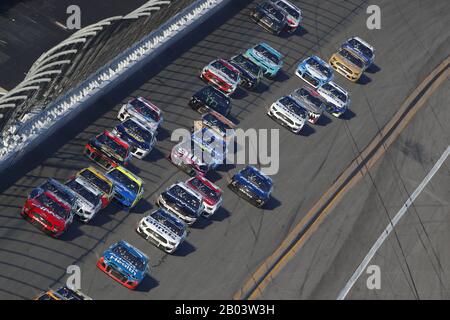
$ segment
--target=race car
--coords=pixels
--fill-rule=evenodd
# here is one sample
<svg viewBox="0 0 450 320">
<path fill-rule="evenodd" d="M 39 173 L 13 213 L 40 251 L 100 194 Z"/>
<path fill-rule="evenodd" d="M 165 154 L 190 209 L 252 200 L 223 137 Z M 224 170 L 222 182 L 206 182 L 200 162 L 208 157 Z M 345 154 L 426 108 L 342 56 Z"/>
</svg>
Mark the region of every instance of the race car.
<svg viewBox="0 0 450 320">
<path fill-rule="evenodd" d="M 229 181 L 228 187 L 233 191 L 254 205 L 258 207 L 262 207 L 269 201 L 271 194 L 273 190 L 273 183 L 272 179 L 264 174 L 259 170 L 252 166 L 247 166 L 242 170 L 234 175 Z"/>
<path fill-rule="evenodd" d="M 222 59 L 218 59 L 213 61 L 204 67 L 200 75 L 200 78 L 218 89 L 225 94 L 229 96 L 233 94 L 237 88 L 240 82 L 240 73 L 238 69 L 237 69 L 226 61 Z"/>
<path fill-rule="evenodd" d="M 113 182 L 114 188 L 115 199 L 123 205 L 128 208 L 133 208 L 139 202 L 143 195 L 144 191 L 144 184 L 143 180 L 132 173 L 128 170 L 123 167 L 119 166 L 108 171 L 106 175 L 108 179 L 109 179 Z"/>
<path fill-rule="evenodd" d="M 131 149 L 128 143 L 106 130 L 104 132 L 89 140 L 85 147 L 85 154 L 93 161 L 106 170 L 119 166 L 127 166 L 132 158 Z"/>
<path fill-rule="evenodd" d="M 143 159 L 150 153 L 154 146 L 156 142 L 156 136 L 155 131 L 152 131 L 138 120 L 137 118 L 130 118 L 118 125 L 113 129 L 113 134 L 116 135 L 129 144 L 131 148 L 131 155 L 139 159 Z"/>
<path fill-rule="evenodd" d="M 302 21 L 303 20 L 302 15 L 302 11 L 296 6 L 290 2 L 286 0 L 271 0 L 272 4 L 273 3 L 285 11 L 286 16 L 287 20 L 287 25 L 286 29 L 289 33 L 293 33 L 299 28 Z"/>
<path fill-rule="evenodd" d="M 317 92 L 312 89 L 306 87 L 302 87 L 302 88 L 295 90 L 290 96 L 296 100 L 302 107 L 308 111 L 308 121 L 313 124 L 316 124 L 322 115 L 325 108 L 325 102 L 320 96 Z"/>
<path fill-rule="evenodd" d="M 44 301 L 49 300 L 93 300 L 90 297 L 78 290 L 68 288 L 67 286 L 64 286 L 56 290 L 49 290 L 45 292 L 41 293 L 41 294 L 34 298 L 34 300 L 40 300 Z"/>
<path fill-rule="evenodd" d="M 144 278 L 148 270 L 149 259 L 145 254 L 125 241 L 122 240 L 110 246 L 103 254 L 97 263 L 97 267 L 109 276 L 129 289 L 135 289 L 141 282 Z"/>
<path fill-rule="evenodd" d="M 263 75 L 262 69 L 257 65 L 253 62 L 245 57 L 241 54 L 234 56 L 229 60 L 230 64 L 237 69 L 240 73 L 240 78 L 241 80 L 240 85 L 248 89 L 253 89 L 257 88 L 260 82 Z"/>
<path fill-rule="evenodd" d="M 142 219 L 139 223 L 137 229 L 138 234 L 139 234 L 148 241 L 152 243 L 159 248 L 161 248 L 168 253 L 172 253 L 176 251 L 179 246 L 185 239 L 187 235 L 187 227 L 184 222 L 164 209 L 160 208 Z"/>
<path fill-rule="evenodd" d="M 162 111 L 155 105 L 146 99 L 142 97 L 137 97 L 128 102 L 127 104 L 123 105 L 118 114 L 118 119 L 123 122 L 131 117 L 140 120 L 140 122 L 146 125 L 152 132 L 156 132 L 163 122 L 163 118 Z"/>
<path fill-rule="evenodd" d="M 189 102 L 189 106 L 194 110 L 202 114 L 209 113 L 207 112 L 213 111 L 217 112 L 226 117 L 229 115 L 231 108 L 231 103 L 230 98 L 223 93 L 219 90 L 210 86 L 208 86 L 203 88 L 193 95 Z"/>
<path fill-rule="evenodd" d="M 203 204 L 205 208 L 203 212 L 204 217 L 208 218 L 214 214 L 221 205 L 223 201 L 222 196 L 222 191 L 220 188 L 204 177 L 200 176 L 195 176 L 197 177 L 193 177 L 186 182 L 186 186 L 187 186 L 192 190 L 196 192 L 202 196 Z"/>
<path fill-rule="evenodd" d="M 270 1 L 264 1 L 256 6 L 250 13 L 251 18 L 259 25 L 266 30 L 276 35 L 280 35 L 286 28 L 287 24 L 287 19 L 285 11 Z"/>
<path fill-rule="evenodd" d="M 261 43 L 249 49 L 244 53 L 244 57 L 248 58 L 257 65 L 262 68 L 265 76 L 272 79 L 276 77 L 278 73 L 283 67 L 283 55 L 266 43 Z"/>
<path fill-rule="evenodd" d="M 362 39 L 358 37 L 352 37 L 343 43 L 341 47 L 343 49 L 347 49 L 353 52 L 357 55 L 364 61 L 365 67 L 366 69 L 370 67 L 374 62 L 375 56 L 375 51 L 374 47 Z"/>
<path fill-rule="evenodd" d="M 317 91 L 322 98 L 326 101 L 325 106 L 325 110 L 334 116 L 338 118 L 344 114 L 348 108 L 351 102 L 348 92 L 340 86 L 333 82 L 330 82 L 320 87 Z"/>
<path fill-rule="evenodd" d="M 270 117 L 284 126 L 290 129 L 293 133 L 298 134 L 303 128 L 308 117 L 308 111 L 299 104 L 296 100 L 289 96 L 286 96 L 279 99 L 270 106 L 267 113 L 269 117 Z"/>
<path fill-rule="evenodd" d="M 76 213 L 82 222 L 87 223 L 99 212 L 102 207 L 101 192 L 95 187 L 91 185 L 89 181 L 80 176 L 72 179 L 66 182 L 66 186 L 70 188 L 77 196 L 77 203 L 78 209 Z"/>
<path fill-rule="evenodd" d="M 329 62 L 332 68 L 352 82 L 358 82 L 362 75 L 365 71 L 366 67 L 364 60 L 351 50 L 346 48 L 342 49 L 332 55 Z"/>
<path fill-rule="evenodd" d="M 191 176 L 202 175 L 202 176 L 206 175 L 209 171 L 214 169 L 218 164 L 219 160 L 214 159 L 214 154 L 209 153 L 207 149 L 200 144 L 190 139 L 186 141 L 181 142 L 173 147 L 171 153 L 168 158 L 170 162 L 186 173 Z"/>
<path fill-rule="evenodd" d="M 183 183 L 181 182 L 172 185 L 161 194 L 157 200 L 157 205 L 163 208 L 172 214 L 173 214 L 182 220 L 188 225 L 193 225 L 200 216 L 204 210 L 202 198 L 199 194 L 195 192 Z"/>
<path fill-rule="evenodd" d="M 332 68 L 324 61 L 320 58 L 316 56 L 311 56 L 301 62 L 298 66 L 296 71 L 296 75 L 313 87 L 317 88 L 330 81 L 332 81 L 334 76 Z"/>
<path fill-rule="evenodd" d="M 216 112 L 213 111 L 203 115 L 201 120 L 194 121 L 194 125 L 192 131 L 195 132 L 207 128 L 213 130 L 222 137 L 222 139 L 226 140 L 228 144 L 234 141 L 236 124 L 227 118 Z"/>
<path fill-rule="evenodd" d="M 61 200 L 53 193 L 40 188 L 36 188 L 29 195 L 21 212 L 21 215 L 32 224 L 43 231 L 47 234 L 55 238 L 59 237 L 66 231 L 73 220 L 73 215 L 71 211 L 71 208 L 68 204 Z"/>
<path fill-rule="evenodd" d="M 102 173 L 93 167 L 89 167 L 79 171 L 74 177 L 81 177 L 88 182 L 97 189 L 101 193 L 102 209 L 108 206 L 114 196 L 114 192 L 113 183 Z"/>
<path fill-rule="evenodd" d="M 69 188 L 63 184 L 54 179 L 50 178 L 34 190 L 41 189 L 45 191 L 49 191 L 56 196 L 59 200 L 64 202 L 68 206 L 71 208 L 72 217 L 74 216 L 79 209 L 77 203 L 77 197 L 73 191 Z"/>
</svg>

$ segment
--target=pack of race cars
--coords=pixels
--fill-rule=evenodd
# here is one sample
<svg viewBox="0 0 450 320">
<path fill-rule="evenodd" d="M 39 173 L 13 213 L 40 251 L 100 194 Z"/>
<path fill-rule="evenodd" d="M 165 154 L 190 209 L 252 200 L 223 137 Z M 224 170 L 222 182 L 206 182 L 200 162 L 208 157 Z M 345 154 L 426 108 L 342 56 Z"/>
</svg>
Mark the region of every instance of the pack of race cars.
<svg viewBox="0 0 450 320">
<path fill-rule="evenodd" d="M 193 225 L 200 216 L 211 217 L 223 204 L 223 191 L 207 178 L 208 172 L 215 170 L 224 162 L 228 148 L 234 141 L 235 124 L 228 118 L 232 107 L 232 98 L 239 87 L 254 91 L 264 78 L 275 79 L 283 67 L 283 55 L 267 43 L 260 43 L 229 59 L 219 58 L 206 65 L 200 72 L 200 78 L 208 84 L 192 96 L 188 103 L 191 108 L 201 114 L 201 119 L 194 121 L 190 140 L 176 144 L 167 159 L 191 177 L 187 181 L 173 183 L 158 196 L 156 203 L 159 208 L 143 218 L 137 223 L 136 232 L 146 240 L 168 253 L 174 253 L 187 237 L 189 226 Z M 162 111 L 153 103 L 142 97 L 137 97 L 122 106 L 117 117 L 121 122 L 111 130 L 105 130 L 87 142 L 84 153 L 95 165 L 81 170 L 62 183 L 54 179 L 48 180 L 31 191 L 21 212 L 23 217 L 52 237 L 58 237 L 68 230 L 75 217 L 84 223 L 88 223 L 114 200 L 127 209 L 135 207 L 144 195 L 144 181 L 127 168 L 133 158 L 142 159 L 149 155 L 157 142 L 157 133 L 164 120 Z M 340 118 L 347 110 L 351 102 L 349 92 L 334 82 L 334 70 L 355 83 L 374 62 L 375 51 L 372 46 L 358 37 L 353 37 L 344 42 L 337 53 L 333 54 L 328 63 L 316 56 L 309 57 L 300 62 L 295 72 L 306 84 L 288 95 L 281 97 L 267 108 L 267 116 L 298 135 L 307 123 L 316 124 L 325 111 Z M 98 260 L 97 267 L 130 290 L 136 288 L 148 272 L 149 259 L 144 253 L 125 241 L 120 241 L 111 245 Z M 295 32 L 301 25 L 303 18 L 301 10 L 286 0 L 270 0 L 259 4 L 251 13 L 251 18 L 264 28 L 276 34 L 283 32 Z M 241 197 L 261 209 L 270 199 L 273 189 L 273 180 L 255 166 L 247 166 L 229 178 L 228 187 Z M 43 297 L 59 298 L 68 292 L 66 287 L 61 293 L 49 293 Z"/>
</svg>

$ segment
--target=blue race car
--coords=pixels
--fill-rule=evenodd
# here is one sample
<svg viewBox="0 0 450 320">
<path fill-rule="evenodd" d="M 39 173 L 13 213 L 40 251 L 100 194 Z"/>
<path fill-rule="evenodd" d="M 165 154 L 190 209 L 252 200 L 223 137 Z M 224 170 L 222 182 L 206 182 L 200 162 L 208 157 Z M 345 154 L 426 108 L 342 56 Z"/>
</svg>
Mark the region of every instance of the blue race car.
<svg viewBox="0 0 450 320">
<path fill-rule="evenodd" d="M 347 49 L 353 52 L 364 61 L 365 67 L 365 69 L 369 68 L 374 62 L 375 56 L 375 49 L 369 44 L 365 41 L 358 37 L 353 37 L 344 42 L 341 47 L 343 49 Z"/>
<path fill-rule="evenodd" d="M 247 200 L 254 205 L 258 207 L 263 207 L 267 203 L 270 198 L 271 194 L 273 190 L 273 183 L 272 179 L 267 176 L 260 171 L 256 168 L 252 166 L 248 166 L 242 170 L 234 175 L 229 182 L 228 187 L 240 196 Z"/>
<path fill-rule="evenodd" d="M 127 208 L 131 208 L 135 206 L 139 201 L 142 197 L 144 192 L 144 182 L 138 177 L 123 167 L 119 166 L 107 172 L 106 177 L 112 181 L 114 186 L 114 198 Z"/>
<path fill-rule="evenodd" d="M 317 56 L 311 56 L 300 63 L 297 69 L 296 74 L 298 76 L 310 85 L 316 89 L 333 80 L 333 70 L 330 65 Z"/>
<path fill-rule="evenodd" d="M 283 57 L 281 53 L 274 49 L 266 43 L 261 43 L 247 50 L 244 54 L 244 56 L 262 68 L 265 76 L 271 78 L 275 78 L 283 65 Z"/>
<path fill-rule="evenodd" d="M 148 269 L 149 260 L 146 255 L 125 241 L 122 240 L 110 246 L 103 254 L 97 263 L 97 267 L 115 280 L 129 289 L 135 289 L 144 278 Z"/>
<path fill-rule="evenodd" d="M 135 157 L 139 159 L 143 159 L 150 153 L 154 146 L 156 142 L 156 136 L 155 131 L 152 131 L 139 121 L 135 118 L 129 118 L 114 128 L 113 133 L 129 144 L 131 147 L 131 154 Z"/>
</svg>

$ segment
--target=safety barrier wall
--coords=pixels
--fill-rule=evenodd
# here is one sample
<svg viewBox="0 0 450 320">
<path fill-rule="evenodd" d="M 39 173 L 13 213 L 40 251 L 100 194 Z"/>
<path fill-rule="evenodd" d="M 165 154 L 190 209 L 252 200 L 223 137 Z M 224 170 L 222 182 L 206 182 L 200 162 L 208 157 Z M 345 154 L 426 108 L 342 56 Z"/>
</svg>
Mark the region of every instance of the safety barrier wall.
<svg viewBox="0 0 450 320">
<path fill-rule="evenodd" d="M 232 0 L 199 0 L 177 14 L 147 36 L 103 67 L 81 84 L 50 104 L 46 109 L 26 123 L 13 135 L 4 140 L 0 150 L 0 173 L 11 167 L 26 154 L 42 143 L 55 132 L 67 124 L 80 113 L 90 106 L 99 98 L 112 90 L 166 49 L 172 44 L 180 39 L 223 7 Z"/>
</svg>

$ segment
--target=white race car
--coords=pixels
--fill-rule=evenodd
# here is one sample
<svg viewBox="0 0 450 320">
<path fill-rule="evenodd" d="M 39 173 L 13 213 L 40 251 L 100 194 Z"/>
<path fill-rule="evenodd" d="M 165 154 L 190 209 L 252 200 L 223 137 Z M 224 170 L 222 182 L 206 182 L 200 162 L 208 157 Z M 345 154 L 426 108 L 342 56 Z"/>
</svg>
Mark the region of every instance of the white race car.
<svg viewBox="0 0 450 320">
<path fill-rule="evenodd" d="M 346 112 L 351 102 L 348 92 L 340 86 L 333 82 L 329 82 L 320 87 L 317 91 L 322 98 L 326 101 L 325 106 L 325 110 L 334 116 L 339 118 L 341 116 Z"/>
<path fill-rule="evenodd" d="M 93 187 L 90 182 L 81 176 L 79 176 L 69 180 L 65 185 L 70 188 L 76 195 L 77 210 L 76 213 L 79 217 L 82 222 L 87 223 L 99 212 L 102 207 L 102 201 L 101 199 L 102 195 L 101 191 Z"/>
<path fill-rule="evenodd" d="M 187 228 L 186 224 L 175 216 L 165 210 L 160 208 L 148 216 L 144 217 L 139 223 L 137 228 L 137 232 L 148 241 L 161 248 L 168 253 L 173 253 L 185 239 L 187 235 Z"/>
<path fill-rule="evenodd" d="M 152 131 L 156 132 L 163 121 L 162 111 L 155 105 L 149 101 L 142 97 L 138 97 L 133 99 L 126 104 L 122 106 L 119 112 L 118 117 L 119 121 L 124 121 L 130 118 L 137 118 L 140 122 L 144 124 Z"/>
<path fill-rule="evenodd" d="M 282 125 L 289 128 L 292 132 L 297 134 L 301 131 L 305 124 L 308 118 L 308 111 L 299 103 L 293 98 L 289 96 L 286 96 L 281 98 L 272 104 L 269 108 L 267 113 L 270 117 L 278 122 Z"/>
</svg>

